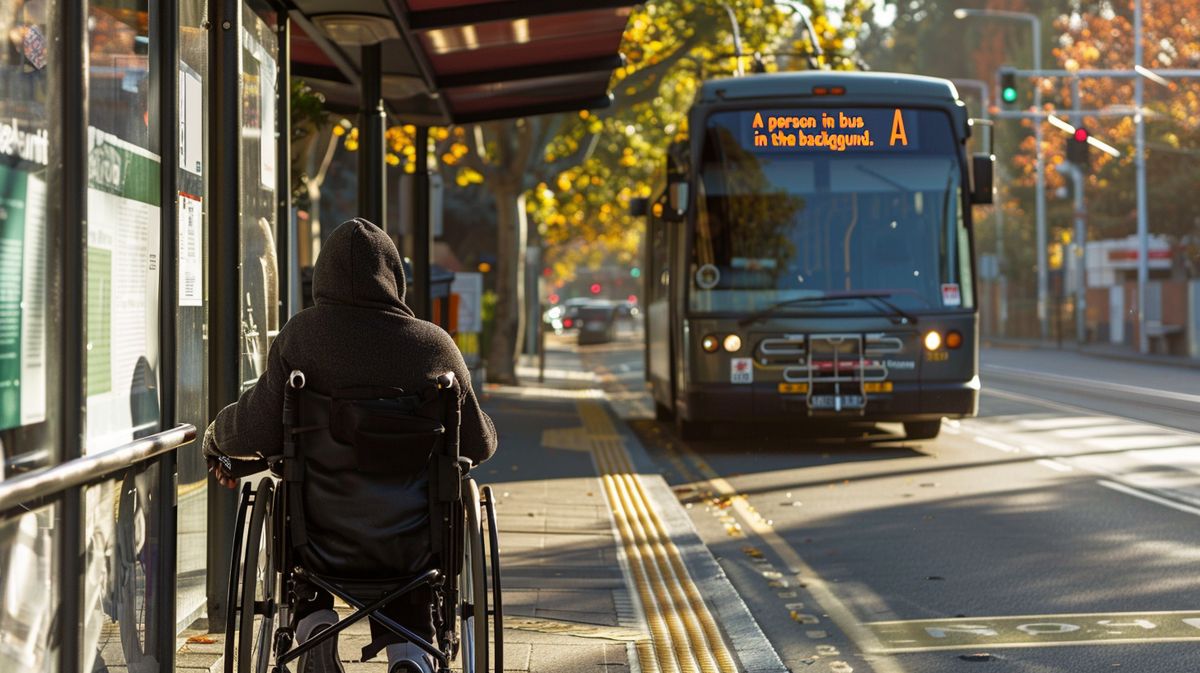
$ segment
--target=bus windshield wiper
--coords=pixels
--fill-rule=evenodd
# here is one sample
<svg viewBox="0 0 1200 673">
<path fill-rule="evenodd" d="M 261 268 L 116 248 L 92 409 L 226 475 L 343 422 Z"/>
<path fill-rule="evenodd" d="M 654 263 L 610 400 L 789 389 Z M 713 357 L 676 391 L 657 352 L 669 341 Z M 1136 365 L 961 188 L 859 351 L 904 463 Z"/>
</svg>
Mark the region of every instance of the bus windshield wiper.
<svg viewBox="0 0 1200 673">
<path fill-rule="evenodd" d="M 793 298 L 781 301 L 766 307 L 739 320 L 738 324 L 743 327 L 755 322 L 772 314 L 783 308 L 808 303 L 819 303 L 850 299 L 858 299 L 876 302 L 883 307 L 891 312 L 892 322 L 899 324 L 917 324 L 917 317 L 901 309 L 889 300 L 891 293 L 883 292 L 838 292 L 819 295 Z"/>
</svg>

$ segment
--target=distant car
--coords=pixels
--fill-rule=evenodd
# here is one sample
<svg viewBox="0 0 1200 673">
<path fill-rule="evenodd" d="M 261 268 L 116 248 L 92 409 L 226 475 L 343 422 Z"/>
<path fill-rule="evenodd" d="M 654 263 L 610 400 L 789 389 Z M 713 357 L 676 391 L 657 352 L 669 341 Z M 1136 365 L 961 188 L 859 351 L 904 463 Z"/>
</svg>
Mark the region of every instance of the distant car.
<svg viewBox="0 0 1200 673">
<path fill-rule="evenodd" d="M 556 333 L 561 334 L 568 331 L 578 329 L 580 325 L 579 311 L 583 306 L 602 305 L 610 305 L 607 301 L 588 298 L 572 298 L 548 310 L 545 317 Z"/>
<path fill-rule="evenodd" d="M 610 303 L 601 303 L 597 302 L 579 307 L 577 312 L 578 344 L 582 345 L 608 343 L 616 339 L 616 322 L 618 310 L 616 306 Z"/>
</svg>

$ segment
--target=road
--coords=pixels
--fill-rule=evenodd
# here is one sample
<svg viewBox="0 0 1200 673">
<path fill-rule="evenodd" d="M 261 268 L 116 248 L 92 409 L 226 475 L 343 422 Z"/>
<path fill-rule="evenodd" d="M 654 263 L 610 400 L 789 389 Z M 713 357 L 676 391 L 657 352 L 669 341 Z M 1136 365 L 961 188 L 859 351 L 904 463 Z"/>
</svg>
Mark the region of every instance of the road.
<svg viewBox="0 0 1200 673">
<path fill-rule="evenodd" d="M 656 423 L 642 385 L 641 344 L 629 339 L 618 344 L 580 349 L 584 366 L 598 373 L 616 410 L 636 432 L 685 506 L 697 528 L 787 666 L 794 671 L 956 672 L 961 671 L 1200 671 L 1200 425 L 1200 370 L 1183 370 L 1044 351 L 985 350 L 980 356 L 984 388 L 978 418 L 945 423 L 939 440 L 915 444 L 898 439 L 899 428 L 884 424 L 871 436 L 819 440 L 758 428 L 728 428 L 708 441 L 680 442 L 666 423 Z"/>
</svg>

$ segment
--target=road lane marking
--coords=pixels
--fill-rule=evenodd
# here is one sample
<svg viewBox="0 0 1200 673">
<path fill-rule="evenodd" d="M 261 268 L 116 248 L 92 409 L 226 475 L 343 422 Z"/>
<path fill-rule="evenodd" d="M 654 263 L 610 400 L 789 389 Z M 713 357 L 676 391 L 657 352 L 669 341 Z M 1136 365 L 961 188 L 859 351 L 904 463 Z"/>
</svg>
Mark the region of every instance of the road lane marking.
<svg viewBox="0 0 1200 673">
<path fill-rule="evenodd" d="M 680 444 L 677 451 L 693 464 L 714 492 L 729 500 L 730 506 L 743 521 L 748 529 L 774 551 L 787 566 L 790 574 L 802 580 L 807 591 L 812 595 L 831 621 L 853 642 L 866 652 L 882 652 L 882 645 L 871 630 L 863 626 L 850 610 L 833 592 L 829 586 L 777 532 L 749 504 L 746 498 L 737 492 L 729 482 L 718 474 L 703 458 L 685 445 Z M 878 673 L 904 673 L 899 663 L 890 658 L 882 658 L 871 661 L 872 669 Z M 823 631 L 810 631 L 809 638 L 824 638 L 828 634 Z"/>
<path fill-rule="evenodd" d="M 1119 483 L 1106 480 L 1098 480 L 1098 484 L 1107 488 L 1135 497 L 1183 512 L 1195 515 L 1200 517 L 1200 508 L 1195 507 L 1159 496 Z"/>
<path fill-rule="evenodd" d="M 985 387 L 980 390 L 982 394 L 1061 411 L 1085 415 L 1071 419 L 1073 423 L 1056 426 L 1062 428 L 1104 424 L 1120 425 L 1124 422 L 1138 423 L 1149 428 L 1159 429 L 1200 439 L 1200 433 L 1181 428 L 1129 416 L 1119 416 L 1102 411 L 1065 403 L 1052 401 L 1044 398 L 1018 393 L 992 387 Z M 1068 419 L 1025 419 L 1017 423 L 1035 429 L 1051 430 L 1056 428 L 1052 427 L 1033 428 L 1034 423 L 1064 421 Z"/>
<path fill-rule="evenodd" d="M 976 436 L 972 438 L 977 442 L 986 446 L 1008 453 L 1016 453 L 1021 452 L 1019 448 L 1001 441 L 995 440 L 985 436 Z"/>
<path fill-rule="evenodd" d="M 985 371 L 989 370 L 1002 374 L 1017 374 L 1023 378 L 1067 385 L 1074 390 L 1094 395 L 1110 391 L 1127 393 L 1127 394 L 1185 403 L 1191 405 L 1200 405 L 1200 395 L 1176 392 L 1097 380 L 1039 372 L 997 365 L 985 365 L 981 368 Z"/>
<path fill-rule="evenodd" d="M 1160 612 L 1060 614 L 886 621 L 865 624 L 883 645 L 885 653 L 897 653 L 986 648 L 1038 647 L 1103 644 L 1200 641 L 1200 611 L 1166 611 Z"/>
<path fill-rule="evenodd" d="M 1035 463 L 1044 467 L 1060 472 L 1069 472 L 1073 471 L 1073 468 L 1057 461 L 1049 459 L 1042 459 L 1035 461 Z"/>
</svg>

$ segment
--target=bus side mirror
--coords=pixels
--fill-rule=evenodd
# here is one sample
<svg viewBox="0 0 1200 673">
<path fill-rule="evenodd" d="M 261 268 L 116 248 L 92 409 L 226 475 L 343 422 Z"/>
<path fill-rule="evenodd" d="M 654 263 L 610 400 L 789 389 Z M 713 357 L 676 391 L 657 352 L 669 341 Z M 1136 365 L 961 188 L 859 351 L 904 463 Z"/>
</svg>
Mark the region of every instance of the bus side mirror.
<svg viewBox="0 0 1200 673">
<path fill-rule="evenodd" d="M 632 197 L 629 202 L 628 211 L 631 217 L 646 217 L 649 213 L 649 199 L 645 197 Z"/>
<path fill-rule="evenodd" d="M 973 154 L 972 158 L 971 171 L 971 202 L 976 205 L 987 205 L 993 203 L 993 179 L 995 156 L 990 154 Z"/>
<path fill-rule="evenodd" d="M 663 213 L 663 219 L 670 222 L 678 222 L 683 220 L 687 209 L 688 191 L 688 184 L 683 181 L 669 183 L 668 189 L 668 197 L 666 206 Z"/>
</svg>

